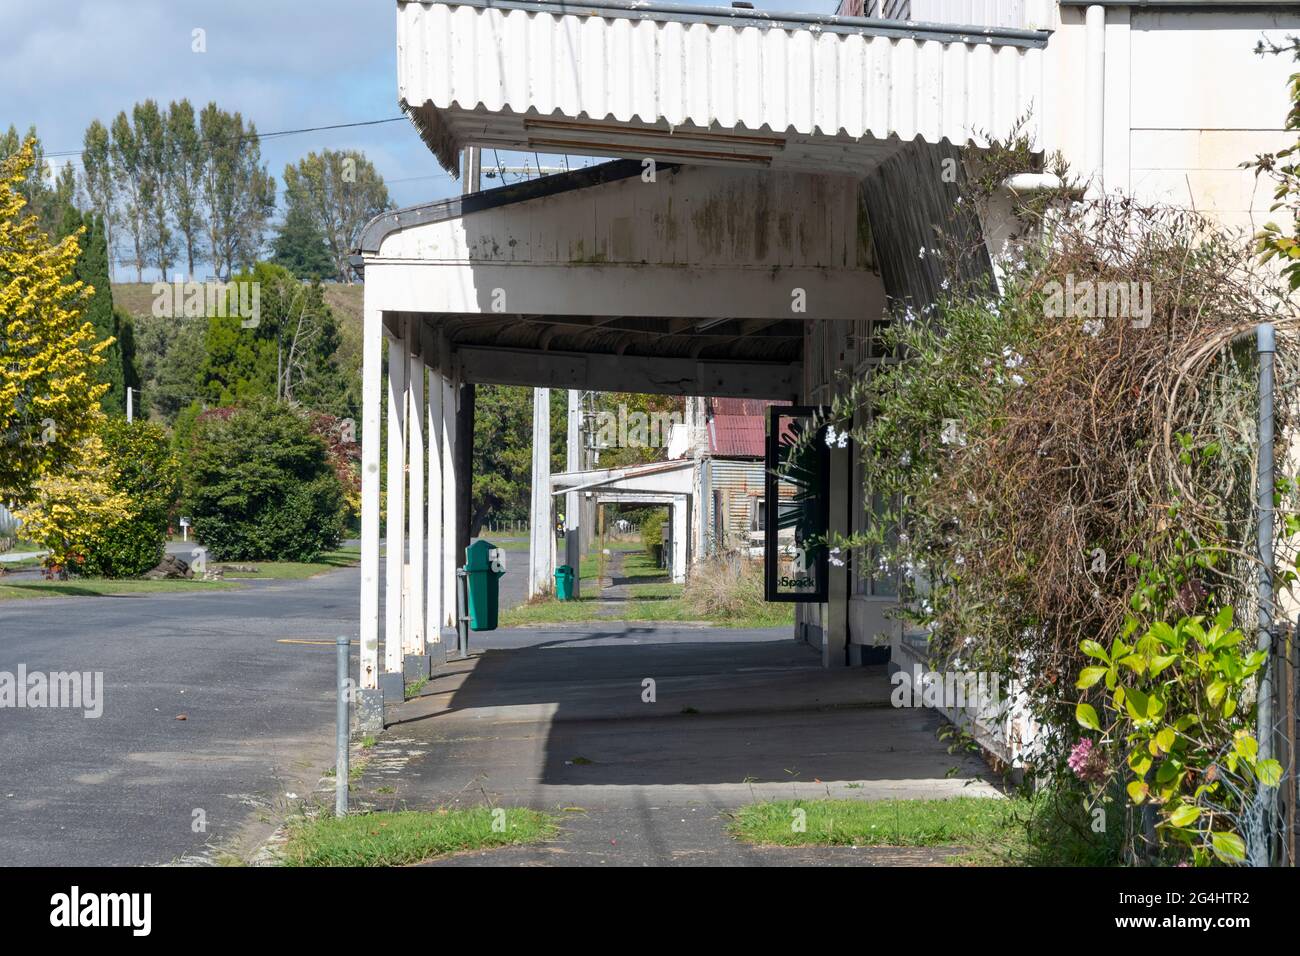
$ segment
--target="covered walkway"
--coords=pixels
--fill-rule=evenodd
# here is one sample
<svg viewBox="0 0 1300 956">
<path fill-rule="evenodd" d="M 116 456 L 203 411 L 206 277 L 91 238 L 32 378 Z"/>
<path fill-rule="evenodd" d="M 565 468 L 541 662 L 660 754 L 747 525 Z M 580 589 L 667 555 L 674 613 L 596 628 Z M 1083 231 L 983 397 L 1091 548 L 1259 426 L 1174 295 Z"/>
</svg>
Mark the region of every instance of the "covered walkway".
<svg viewBox="0 0 1300 956">
<path fill-rule="evenodd" d="M 726 836 L 726 811 L 757 800 L 830 797 L 859 799 L 997 796 L 978 759 L 953 754 L 934 736 L 939 720 L 929 711 L 892 708 L 884 666 L 827 673 L 814 650 L 793 641 L 787 629 L 756 631 L 610 622 L 501 631 L 477 639 L 474 658 L 442 668 L 417 697 L 389 714 L 395 721 L 371 752 L 371 768 L 360 783 L 362 798 L 387 806 L 422 808 L 491 805 L 524 806 L 561 814 L 566 832 L 556 845 L 504 852 L 531 862 L 655 864 L 762 861 Z M 645 701 L 647 677 L 654 681 L 654 701 Z M 858 853 L 855 862 L 873 863 L 871 853 Z M 925 858 L 892 859 L 888 862 L 928 862 Z"/>
<path fill-rule="evenodd" d="M 444 168 L 456 173 L 467 155 L 468 194 L 385 214 L 366 227 L 355 260 L 365 274 L 360 688 L 368 714 L 383 694 L 400 700 L 404 670 L 428 668 L 428 650 L 454 618 L 455 571 L 467 538 L 476 383 L 825 403 L 840 385 L 839 372 L 863 373 L 882 358 L 872 348 L 888 302 L 931 301 L 942 278 L 926 249 L 938 223 L 976 244 L 958 268 L 987 274 L 979 223 L 960 200 L 964 150 L 979 149 L 985 132 L 1009 129 L 1019 116 L 1040 123 L 1045 32 L 996 28 L 972 32 L 929 24 L 591 0 L 397 0 L 399 102 Z M 815 647 L 827 668 L 862 663 L 865 649 L 897 637 L 884 612 L 895 603 L 892 588 L 847 568 L 831 573 L 826 603 L 801 605 L 795 634 Z M 611 157 L 611 162 L 477 193 L 476 149 L 521 149 Z M 832 531 L 850 532 L 861 521 L 849 450 L 832 449 L 829 501 Z M 380 487 L 385 476 L 388 541 L 414 543 L 387 549 L 384 612 L 384 660 L 380 661 Z M 544 582 L 555 537 L 535 520 L 531 582 Z M 533 494 L 550 497 L 549 456 L 537 455 Z"/>
</svg>

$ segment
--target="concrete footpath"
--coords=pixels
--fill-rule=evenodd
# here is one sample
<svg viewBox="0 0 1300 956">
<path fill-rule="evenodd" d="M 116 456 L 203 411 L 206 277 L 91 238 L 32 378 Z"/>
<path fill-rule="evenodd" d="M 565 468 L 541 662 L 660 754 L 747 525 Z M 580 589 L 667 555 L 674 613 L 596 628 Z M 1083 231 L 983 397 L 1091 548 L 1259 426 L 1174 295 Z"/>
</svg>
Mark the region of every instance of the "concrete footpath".
<svg viewBox="0 0 1300 956">
<path fill-rule="evenodd" d="M 728 811 L 752 801 L 797 798 L 865 799 L 998 795 L 977 759 L 949 753 L 935 735 L 939 720 L 927 711 L 892 709 L 885 667 L 824 671 L 815 652 L 791 639 L 787 629 L 752 631 L 603 622 L 559 628 L 506 630 L 475 638 L 472 658 L 445 664 L 417 698 L 389 710 L 390 725 L 372 749 L 353 799 L 379 809 L 472 806 L 525 806 L 559 814 L 563 832 L 552 843 L 457 856 L 437 864 L 676 865 L 876 865 L 941 863 L 945 850 L 751 848 L 727 836 Z"/>
</svg>

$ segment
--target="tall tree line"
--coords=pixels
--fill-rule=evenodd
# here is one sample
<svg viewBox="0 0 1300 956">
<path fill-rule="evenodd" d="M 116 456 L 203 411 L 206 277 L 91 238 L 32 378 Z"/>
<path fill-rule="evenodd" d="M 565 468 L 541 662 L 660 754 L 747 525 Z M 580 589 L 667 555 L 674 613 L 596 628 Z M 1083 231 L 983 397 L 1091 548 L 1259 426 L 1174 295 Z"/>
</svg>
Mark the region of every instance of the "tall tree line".
<svg viewBox="0 0 1300 956">
<path fill-rule="evenodd" d="M 326 150 L 313 152 L 284 169 L 286 216 L 273 245 L 276 260 L 301 278 L 333 278 L 346 283 L 356 277 L 349 258 L 366 223 L 392 207 L 383 178 L 360 150 Z"/>
<path fill-rule="evenodd" d="M 146 267 L 155 267 L 164 281 L 182 261 L 190 278 L 195 278 L 195 264 L 207 256 L 218 278 L 226 282 L 237 269 L 250 270 L 261 255 L 268 224 L 275 207 L 276 182 L 263 163 L 255 123 L 246 123 L 240 113 L 222 110 L 212 101 L 197 113 L 189 100 L 172 101 L 164 112 L 151 98 L 119 113 L 107 127 L 97 119 L 87 128 L 82 145 L 83 184 L 89 201 L 108 229 L 110 245 L 123 252 L 122 261 L 135 265 L 136 281 L 143 282 Z"/>
</svg>

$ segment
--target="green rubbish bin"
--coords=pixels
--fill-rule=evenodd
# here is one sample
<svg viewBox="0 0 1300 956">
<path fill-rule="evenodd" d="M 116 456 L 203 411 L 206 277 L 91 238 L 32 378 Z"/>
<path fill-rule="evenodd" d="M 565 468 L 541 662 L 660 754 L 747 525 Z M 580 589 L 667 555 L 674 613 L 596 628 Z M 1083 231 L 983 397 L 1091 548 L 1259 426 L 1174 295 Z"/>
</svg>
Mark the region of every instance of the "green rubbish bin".
<svg viewBox="0 0 1300 956">
<path fill-rule="evenodd" d="M 467 548 L 465 569 L 467 576 L 470 629 L 476 631 L 495 630 L 498 625 L 499 595 L 499 580 L 505 572 L 504 559 L 501 550 L 489 542 L 480 540 L 473 543 Z"/>
<path fill-rule="evenodd" d="M 572 566 L 562 565 L 556 569 L 555 575 L 556 593 L 558 600 L 564 601 L 573 600 L 573 588 L 574 572 Z"/>
</svg>

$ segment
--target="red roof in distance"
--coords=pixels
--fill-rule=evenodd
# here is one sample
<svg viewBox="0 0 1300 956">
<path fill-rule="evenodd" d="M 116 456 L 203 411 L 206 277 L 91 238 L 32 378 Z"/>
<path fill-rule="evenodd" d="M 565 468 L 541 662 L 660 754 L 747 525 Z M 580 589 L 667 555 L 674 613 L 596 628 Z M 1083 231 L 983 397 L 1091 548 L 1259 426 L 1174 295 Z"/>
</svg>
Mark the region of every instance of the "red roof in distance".
<svg viewBox="0 0 1300 956">
<path fill-rule="evenodd" d="M 765 454 L 765 441 L 767 409 L 774 405 L 785 405 L 789 402 L 768 400 L 733 398 L 708 398 L 709 419 L 708 424 L 709 448 L 711 455 L 723 457 L 763 458 Z"/>
</svg>

